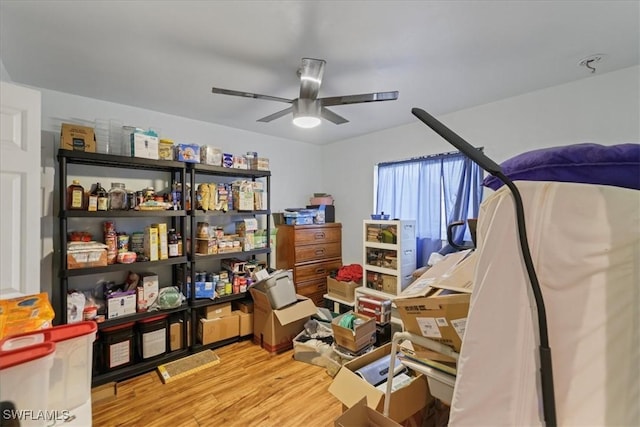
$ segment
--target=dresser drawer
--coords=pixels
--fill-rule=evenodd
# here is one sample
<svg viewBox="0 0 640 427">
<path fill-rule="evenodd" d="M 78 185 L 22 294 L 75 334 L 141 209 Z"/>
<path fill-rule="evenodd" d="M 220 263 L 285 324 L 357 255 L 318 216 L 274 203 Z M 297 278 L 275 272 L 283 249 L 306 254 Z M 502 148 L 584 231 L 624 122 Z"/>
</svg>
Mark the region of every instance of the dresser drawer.
<svg viewBox="0 0 640 427">
<path fill-rule="evenodd" d="M 326 277 L 325 278 L 308 281 L 296 284 L 296 292 L 300 295 L 304 296 L 310 299 L 318 306 L 324 306 L 324 296 L 327 292 Z"/>
<path fill-rule="evenodd" d="M 342 262 L 340 258 L 334 260 L 318 262 L 294 267 L 294 282 L 303 282 L 314 279 L 326 278 L 332 270 L 337 270 L 342 266 Z"/>
<path fill-rule="evenodd" d="M 313 228 L 296 228 L 294 233 L 295 233 L 294 239 L 296 246 L 301 245 L 335 242 L 341 243 L 341 227 L 331 226 L 332 227 Z"/>
<path fill-rule="evenodd" d="M 294 249 L 295 255 L 295 264 L 324 259 L 341 257 L 341 242 L 335 242 L 337 243 L 315 244 L 317 245 L 298 246 Z"/>
</svg>

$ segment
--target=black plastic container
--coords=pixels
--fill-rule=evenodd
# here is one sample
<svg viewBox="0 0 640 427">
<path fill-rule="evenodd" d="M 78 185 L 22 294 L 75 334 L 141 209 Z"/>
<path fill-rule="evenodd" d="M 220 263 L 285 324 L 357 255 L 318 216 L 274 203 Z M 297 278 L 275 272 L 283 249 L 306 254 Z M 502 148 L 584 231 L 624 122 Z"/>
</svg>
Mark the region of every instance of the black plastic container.
<svg viewBox="0 0 640 427">
<path fill-rule="evenodd" d="M 141 360 L 146 360 L 164 355 L 167 351 L 168 339 L 168 315 L 164 314 L 146 319 L 137 322 L 138 355 Z"/>
<path fill-rule="evenodd" d="M 134 322 L 124 324 L 111 327 L 100 330 L 101 338 L 103 371 L 109 371 L 130 365 L 134 362 L 135 358 L 134 347 L 135 340 L 134 339 Z"/>
</svg>

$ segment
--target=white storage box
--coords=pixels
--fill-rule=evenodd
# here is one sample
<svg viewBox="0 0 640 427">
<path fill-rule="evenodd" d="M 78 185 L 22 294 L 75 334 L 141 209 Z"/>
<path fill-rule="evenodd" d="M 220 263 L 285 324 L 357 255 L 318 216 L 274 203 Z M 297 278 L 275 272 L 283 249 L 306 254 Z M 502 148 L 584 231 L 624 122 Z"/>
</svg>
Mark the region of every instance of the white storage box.
<svg viewBox="0 0 640 427">
<path fill-rule="evenodd" d="M 38 411 L 45 411 L 48 407 L 49 374 L 52 366 L 55 352 L 55 343 L 48 342 L 8 351 L 0 351 L 0 401 L 11 401 L 17 411 L 33 411 L 33 417 L 24 417 L 19 420 L 19 425 L 25 427 L 49 425 L 50 421 L 42 417 L 37 418 Z"/>
<path fill-rule="evenodd" d="M 48 392 L 48 409 L 56 411 L 71 410 L 85 403 L 91 397 L 91 379 L 93 356 L 93 343 L 95 339 L 97 327 L 96 323 L 92 321 L 57 326 L 52 328 L 12 336 L 0 342 L 0 351 L 6 351 L 29 347 L 39 343 L 52 342 L 56 344 L 55 356 L 50 374 Z M 3 381 L 2 388 L 7 387 Z"/>
<path fill-rule="evenodd" d="M 291 272 L 282 270 L 274 272 L 270 277 L 260 281 L 254 285 L 257 289 L 267 294 L 272 309 L 276 310 L 295 303 L 297 300 L 296 294 Z"/>
</svg>

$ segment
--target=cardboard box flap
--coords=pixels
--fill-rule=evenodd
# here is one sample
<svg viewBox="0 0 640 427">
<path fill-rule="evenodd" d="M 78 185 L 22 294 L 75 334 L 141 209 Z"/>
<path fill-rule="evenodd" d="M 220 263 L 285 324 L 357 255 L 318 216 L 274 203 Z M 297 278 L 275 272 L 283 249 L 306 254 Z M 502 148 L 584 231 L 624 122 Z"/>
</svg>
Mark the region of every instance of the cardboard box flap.
<svg viewBox="0 0 640 427">
<path fill-rule="evenodd" d="M 415 297 L 426 296 L 432 287 L 438 287 L 438 283 L 446 279 L 450 286 L 458 280 L 462 283 L 466 283 L 468 280 L 451 277 L 455 271 L 457 266 L 469 257 L 473 258 L 470 264 L 471 269 L 464 268 L 460 272 L 467 273 L 471 270 L 471 279 L 473 276 L 473 271 L 475 267 L 475 256 L 471 257 L 474 254 L 471 249 L 449 254 L 440 261 L 427 270 L 417 279 L 404 290 L 400 295 L 408 297 Z M 471 285 L 467 284 L 467 287 L 460 287 L 465 292 L 470 292 Z"/>
<path fill-rule="evenodd" d="M 309 299 L 296 294 L 297 299 L 296 303 L 278 310 L 273 311 L 280 324 L 285 325 L 316 314 L 317 309 L 313 302 Z"/>
<path fill-rule="evenodd" d="M 270 302 L 266 293 L 262 292 L 254 287 L 253 286 L 249 288 L 249 290 L 255 305 L 263 307 L 270 307 Z"/>
<path fill-rule="evenodd" d="M 354 382 L 351 372 L 343 372 L 347 369 L 343 367 L 334 378 L 328 390 L 332 394 L 346 406 L 350 408 L 357 404 L 361 399 L 365 398 L 368 406 L 374 409 L 380 405 L 384 397 L 384 393 L 362 380 L 358 382 Z"/>
<path fill-rule="evenodd" d="M 401 427 L 401 425 L 386 417 L 382 414 L 368 407 L 366 402 L 366 398 L 362 398 L 361 400 L 336 419 L 334 423 L 334 427 L 351 427 L 355 426 L 370 427 Z"/>
</svg>

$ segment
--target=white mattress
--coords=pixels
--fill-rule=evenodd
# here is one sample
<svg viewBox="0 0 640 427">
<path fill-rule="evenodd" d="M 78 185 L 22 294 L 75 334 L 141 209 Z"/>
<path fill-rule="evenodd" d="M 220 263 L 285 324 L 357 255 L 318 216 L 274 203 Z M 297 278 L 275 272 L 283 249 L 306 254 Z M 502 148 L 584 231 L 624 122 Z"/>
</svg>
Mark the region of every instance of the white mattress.
<svg viewBox="0 0 640 427">
<path fill-rule="evenodd" d="M 521 190 L 526 212 L 527 235 L 546 306 L 550 346 L 552 355 L 558 426 L 640 426 L 640 191 L 608 186 L 552 182 L 520 182 L 516 185 Z M 535 305 L 519 248 L 512 196 L 505 186 L 482 202 L 478 223 L 478 259 L 470 310 L 460 357 L 450 416 L 450 426 L 528 426 L 544 424 L 539 375 L 537 320 Z"/>
</svg>

